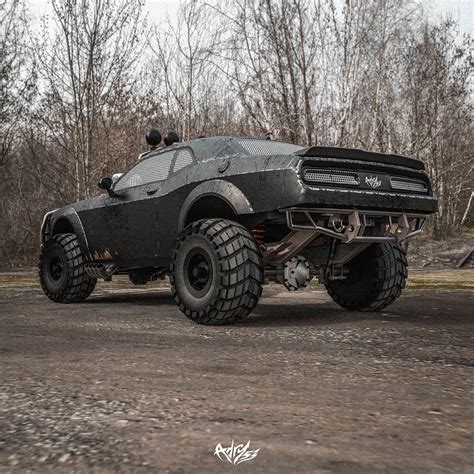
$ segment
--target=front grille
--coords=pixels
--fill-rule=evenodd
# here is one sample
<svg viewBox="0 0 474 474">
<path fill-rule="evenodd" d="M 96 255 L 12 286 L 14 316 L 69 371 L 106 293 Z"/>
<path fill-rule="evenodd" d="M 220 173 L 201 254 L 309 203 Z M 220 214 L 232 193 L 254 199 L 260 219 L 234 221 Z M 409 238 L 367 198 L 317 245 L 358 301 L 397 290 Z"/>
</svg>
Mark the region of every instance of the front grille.
<svg viewBox="0 0 474 474">
<path fill-rule="evenodd" d="M 413 180 L 404 178 L 396 177 L 391 177 L 390 182 L 391 188 L 396 190 L 416 192 L 425 193 L 429 190 L 428 189 L 427 185 L 424 181 L 418 180 Z"/>
<path fill-rule="evenodd" d="M 358 173 L 354 173 L 349 171 L 343 170 L 321 169 L 315 169 L 309 168 L 304 171 L 304 180 L 308 182 L 340 185 L 359 186 L 359 177 Z"/>
</svg>

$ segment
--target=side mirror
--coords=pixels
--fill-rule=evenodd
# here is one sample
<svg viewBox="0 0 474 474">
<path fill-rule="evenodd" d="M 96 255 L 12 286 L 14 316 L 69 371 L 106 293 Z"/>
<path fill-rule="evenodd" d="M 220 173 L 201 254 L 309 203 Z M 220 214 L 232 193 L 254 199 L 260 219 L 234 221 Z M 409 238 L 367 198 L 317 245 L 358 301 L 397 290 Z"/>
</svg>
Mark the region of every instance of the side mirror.
<svg viewBox="0 0 474 474">
<path fill-rule="evenodd" d="M 103 177 L 98 183 L 98 187 L 101 189 L 106 190 L 110 197 L 114 195 L 112 188 L 113 180 L 109 177 Z"/>
<path fill-rule="evenodd" d="M 112 175 L 112 182 L 114 183 L 118 181 L 123 175 L 125 173 L 116 173 Z"/>
</svg>

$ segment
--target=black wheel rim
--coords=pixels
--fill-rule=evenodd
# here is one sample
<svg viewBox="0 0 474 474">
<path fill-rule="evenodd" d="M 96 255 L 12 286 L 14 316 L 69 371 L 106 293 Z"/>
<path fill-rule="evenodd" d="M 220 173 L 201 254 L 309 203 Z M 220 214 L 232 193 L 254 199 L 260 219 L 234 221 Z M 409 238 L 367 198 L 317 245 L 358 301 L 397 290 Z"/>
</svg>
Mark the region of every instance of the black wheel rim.
<svg viewBox="0 0 474 474">
<path fill-rule="evenodd" d="M 45 283 L 49 291 L 56 293 L 62 290 L 67 279 L 68 267 L 67 258 L 63 250 L 56 245 L 53 245 L 47 250 L 43 261 L 42 270 Z"/>
<path fill-rule="evenodd" d="M 193 296 L 200 298 L 207 294 L 212 283 L 213 273 L 212 263 L 209 254 L 203 249 L 193 249 L 187 256 L 185 262 L 185 272 L 186 282 L 189 290 Z"/>
<path fill-rule="evenodd" d="M 52 280 L 56 281 L 60 280 L 63 274 L 64 268 L 63 262 L 61 260 L 58 256 L 53 256 L 50 261 L 49 264 L 49 273 L 51 277 Z"/>
</svg>

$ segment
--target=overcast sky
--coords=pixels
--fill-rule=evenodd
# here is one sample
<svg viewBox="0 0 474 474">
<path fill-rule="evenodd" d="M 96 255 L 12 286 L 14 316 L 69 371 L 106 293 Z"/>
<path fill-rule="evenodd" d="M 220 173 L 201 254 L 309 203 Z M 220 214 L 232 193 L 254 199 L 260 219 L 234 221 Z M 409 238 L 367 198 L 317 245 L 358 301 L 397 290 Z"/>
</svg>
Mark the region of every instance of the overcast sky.
<svg viewBox="0 0 474 474">
<path fill-rule="evenodd" d="M 432 16 L 443 15 L 449 15 L 459 22 L 461 33 L 468 33 L 472 35 L 474 32 L 474 0 L 432 0 L 430 1 L 425 1 L 426 8 L 429 10 Z"/>
<path fill-rule="evenodd" d="M 453 19 L 458 20 L 461 33 L 474 33 L 474 0 L 424 0 L 424 4 L 427 11 L 431 17 L 451 15 Z M 146 0 L 145 8 L 149 13 L 149 18 L 155 22 L 157 22 L 166 15 L 167 11 L 172 18 L 177 12 L 177 8 L 179 4 L 179 0 Z M 31 6 L 33 13 L 38 14 L 47 13 L 50 11 L 49 0 L 27 0 L 27 4 Z"/>
<path fill-rule="evenodd" d="M 433 17 L 441 15 L 449 15 L 459 22 L 461 32 L 473 34 L 474 30 L 474 0 L 424 0 L 423 2 L 428 13 Z M 149 11 L 150 18 L 156 22 L 167 12 L 172 16 L 176 13 L 179 0 L 146 0 L 146 4 L 145 8 Z"/>
</svg>

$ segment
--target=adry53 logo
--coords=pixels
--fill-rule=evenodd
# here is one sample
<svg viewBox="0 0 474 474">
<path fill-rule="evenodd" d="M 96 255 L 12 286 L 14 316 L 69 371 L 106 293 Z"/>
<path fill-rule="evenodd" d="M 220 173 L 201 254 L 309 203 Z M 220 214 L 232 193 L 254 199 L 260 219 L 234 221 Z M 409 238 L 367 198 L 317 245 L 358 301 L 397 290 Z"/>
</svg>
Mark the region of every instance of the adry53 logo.
<svg viewBox="0 0 474 474">
<path fill-rule="evenodd" d="M 373 188 L 378 188 L 382 183 L 380 179 L 379 180 L 377 176 L 374 177 L 370 176 L 370 178 L 368 177 L 365 178 L 365 182 L 370 186 Z"/>
<path fill-rule="evenodd" d="M 230 447 L 223 447 L 220 443 L 215 447 L 214 455 L 217 455 L 220 460 L 224 461 L 226 460 L 234 465 L 237 465 L 243 462 L 253 460 L 258 454 L 260 448 L 253 450 L 249 450 L 250 440 L 245 444 L 234 445 L 234 441 L 233 439 Z"/>
</svg>

